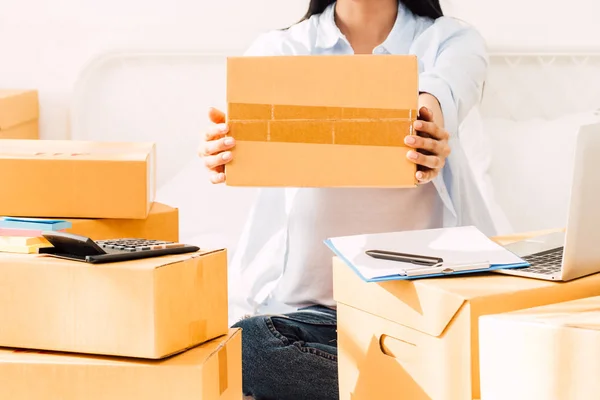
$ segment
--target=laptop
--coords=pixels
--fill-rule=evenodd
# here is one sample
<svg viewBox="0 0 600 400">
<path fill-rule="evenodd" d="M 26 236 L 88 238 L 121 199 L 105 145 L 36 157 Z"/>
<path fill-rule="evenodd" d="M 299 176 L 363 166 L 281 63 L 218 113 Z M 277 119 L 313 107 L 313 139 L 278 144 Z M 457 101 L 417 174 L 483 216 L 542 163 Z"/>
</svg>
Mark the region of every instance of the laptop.
<svg viewBox="0 0 600 400">
<path fill-rule="evenodd" d="M 544 235 L 513 243 L 505 246 L 509 250 L 528 262 L 530 266 L 525 268 L 496 270 L 497 273 L 554 281 L 568 281 L 600 272 L 600 123 L 581 127 L 578 135 L 574 161 L 574 167 L 566 231 Z"/>
</svg>

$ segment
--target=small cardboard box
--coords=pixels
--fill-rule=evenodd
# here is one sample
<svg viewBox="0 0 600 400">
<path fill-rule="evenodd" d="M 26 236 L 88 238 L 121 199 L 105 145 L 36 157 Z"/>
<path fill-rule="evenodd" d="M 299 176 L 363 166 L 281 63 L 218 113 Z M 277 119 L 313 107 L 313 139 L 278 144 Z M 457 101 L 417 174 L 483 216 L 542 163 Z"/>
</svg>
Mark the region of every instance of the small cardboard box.
<svg viewBox="0 0 600 400">
<path fill-rule="evenodd" d="M 3 193 L 0 197 L 0 215 L 28 217 L 95 218 L 146 219 L 155 197 L 155 168 L 156 152 L 154 143 L 118 143 L 51 140 L 4 140 L 0 149 L 0 183 Z"/>
<path fill-rule="evenodd" d="M 415 56 L 397 55 L 374 56 L 354 55 L 350 56 L 318 56 L 236 57 L 228 59 L 227 85 L 228 119 L 231 134 L 236 140 L 232 161 L 226 167 L 227 185 L 236 186 L 342 187 L 415 187 L 416 166 L 405 157 L 409 149 L 404 146 L 404 137 L 413 134 L 413 122 L 417 119 L 418 97 L 418 64 Z"/>
<path fill-rule="evenodd" d="M 158 361 L 51 353 L 44 353 L 6 349 L 0 350 L 0 398 L 8 400 L 163 400 L 240 400 L 242 391 L 241 342 L 241 330 L 230 330 L 229 334 L 170 358 Z"/>
<path fill-rule="evenodd" d="M 340 400 L 360 400 L 405 398 L 413 400 L 471 400 L 479 397 L 479 361 L 478 318 L 483 315 L 500 313 L 581 298 L 600 295 L 600 273 L 566 283 L 559 283 L 494 274 L 465 277 L 440 278 L 376 283 L 365 283 L 345 264 L 335 257 L 334 262 L 334 294 L 338 304 L 338 343 Z"/>
<path fill-rule="evenodd" d="M 34 255 L 0 254 L 0 346 L 5 347 L 157 359 L 185 350 L 226 333 L 228 329 L 227 312 L 227 251 L 221 250 L 98 265 Z"/>
<path fill-rule="evenodd" d="M 67 232 L 85 236 L 95 240 L 103 240 L 121 238 L 139 238 L 177 242 L 179 241 L 179 213 L 178 209 L 160 203 L 154 202 L 147 219 L 68 219 L 73 226 Z"/>
<path fill-rule="evenodd" d="M 481 400 L 529 400 L 533 399 L 554 400 L 588 400 L 600 397 L 600 296 L 540 307 L 517 312 L 481 317 L 479 321 L 481 388 Z"/>
<path fill-rule="evenodd" d="M 39 114 L 39 107 L 38 92 L 33 90 L 0 90 L 0 139 L 39 139 L 39 128 L 38 124 Z"/>
</svg>

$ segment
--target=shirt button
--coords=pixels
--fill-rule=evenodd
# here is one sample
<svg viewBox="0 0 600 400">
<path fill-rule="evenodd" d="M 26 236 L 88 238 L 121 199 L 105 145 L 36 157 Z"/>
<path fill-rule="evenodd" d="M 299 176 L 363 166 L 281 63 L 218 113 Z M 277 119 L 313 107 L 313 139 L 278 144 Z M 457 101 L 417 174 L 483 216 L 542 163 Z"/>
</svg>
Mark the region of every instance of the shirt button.
<svg viewBox="0 0 600 400">
<path fill-rule="evenodd" d="M 385 50 L 381 47 L 377 47 L 376 49 L 375 47 L 375 53 L 378 54 L 384 54 Z"/>
</svg>

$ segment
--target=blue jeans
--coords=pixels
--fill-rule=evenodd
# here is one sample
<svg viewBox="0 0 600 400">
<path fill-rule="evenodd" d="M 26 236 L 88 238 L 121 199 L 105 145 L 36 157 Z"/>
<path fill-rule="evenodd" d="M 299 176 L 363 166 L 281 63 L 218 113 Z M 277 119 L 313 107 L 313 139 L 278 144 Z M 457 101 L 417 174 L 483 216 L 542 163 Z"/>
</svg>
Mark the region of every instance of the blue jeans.
<svg viewBox="0 0 600 400">
<path fill-rule="evenodd" d="M 335 400 L 339 398 L 337 363 L 337 347 L 336 312 L 328 308 L 315 306 L 284 315 L 269 315 L 252 317 L 238 322 L 234 327 L 242 328 L 242 345 L 243 391 L 245 396 L 250 396 L 257 400 Z"/>
</svg>

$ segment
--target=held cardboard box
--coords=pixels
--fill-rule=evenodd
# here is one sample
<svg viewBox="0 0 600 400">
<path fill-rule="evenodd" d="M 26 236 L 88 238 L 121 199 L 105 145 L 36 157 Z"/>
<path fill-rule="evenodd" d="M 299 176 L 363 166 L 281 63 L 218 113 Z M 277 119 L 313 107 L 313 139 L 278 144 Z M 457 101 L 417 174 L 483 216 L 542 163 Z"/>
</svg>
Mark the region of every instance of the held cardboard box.
<svg viewBox="0 0 600 400">
<path fill-rule="evenodd" d="M 118 143 L 51 140 L 4 140 L 0 149 L 0 184 L 4 193 L 0 198 L 0 215 L 31 217 L 95 218 L 146 219 L 155 196 L 155 145 L 151 143 Z"/>
<path fill-rule="evenodd" d="M 33 90 L 0 90 L 0 139 L 39 139 L 39 129 L 38 125 L 39 113 L 39 109 L 38 92 Z"/>
<path fill-rule="evenodd" d="M 227 251 L 221 250 L 98 265 L 34 255 L 0 254 L 0 346 L 42 350 L 159 359 L 192 347 L 226 333 L 228 329 L 227 313 Z"/>
<path fill-rule="evenodd" d="M 528 400 L 532 399 L 555 400 L 587 400 L 600 397 L 600 311 L 600 296 L 540 307 L 518 312 L 480 317 L 480 330 L 481 400 Z"/>
<path fill-rule="evenodd" d="M 178 209 L 160 203 L 154 202 L 147 219 L 69 219 L 68 221 L 72 223 L 72 228 L 66 230 L 67 232 L 88 237 L 94 240 L 103 240 L 121 238 L 140 238 L 154 240 L 160 240 L 176 242 L 179 241 L 179 213 Z"/>
<path fill-rule="evenodd" d="M 240 400 L 242 396 L 241 336 L 240 330 L 230 330 L 229 334 L 170 358 L 158 361 L 63 354 L 59 353 L 40 353 L 7 349 L 0 350 L 0 398 L 8 400 L 163 400 Z"/>
<path fill-rule="evenodd" d="M 347 187 L 415 187 L 416 165 L 408 161 L 406 155 L 409 149 L 403 146 L 405 136 L 413 134 L 413 123 L 417 117 L 418 99 L 418 66 L 416 57 L 403 55 L 355 55 L 351 56 L 318 56 L 236 57 L 228 59 L 227 85 L 228 119 L 231 134 L 236 140 L 232 161 L 226 166 L 227 184 L 233 186 Z"/>
<path fill-rule="evenodd" d="M 402 398 L 414 400 L 471 400 L 479 397 L 478 318 L 483 315 L 500 313 L 581 298 L 600 295 L 600 273 L 566 283 L 552 282 L 493 274 L 465 277 L 427 279 L 378 283 L 365 283 L 345 264 L 335 257 L 334 262 L 334 294 L 338 304 L 338 348 L 340 400 L 360 400 Z"/>
</svg>

